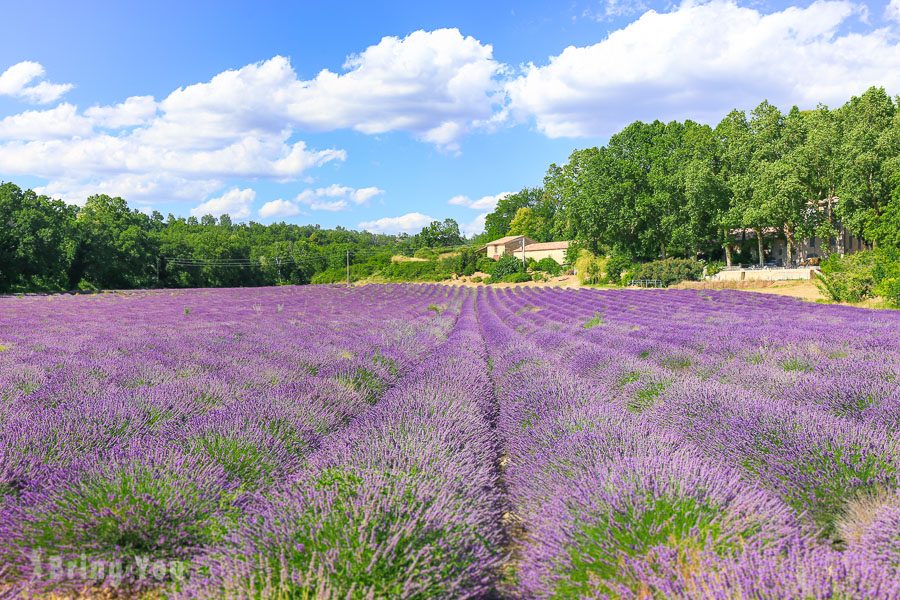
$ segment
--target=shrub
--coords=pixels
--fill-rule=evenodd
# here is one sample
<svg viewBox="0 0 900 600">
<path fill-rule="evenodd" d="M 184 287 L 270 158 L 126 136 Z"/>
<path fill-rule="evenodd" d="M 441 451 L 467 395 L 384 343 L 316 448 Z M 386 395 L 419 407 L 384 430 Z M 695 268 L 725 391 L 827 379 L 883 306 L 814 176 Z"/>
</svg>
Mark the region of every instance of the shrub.
<svg viewBox="0 0 900 600">
<path fill-rule="evenodd" d="M 493 268 L 496 263 L 493 259 L 487 257 L 483 257 L 477 260 L 476 267 L 477 271 L 489 274 L 492 272 Z"/>
<path fill-rule="evenodd" d="M 347 279 L 346 267 L 335 267 L 315 274 L 311 279 L 311 283 L 316 284 L 322 284 L 345 283 Z M 350 267 L 351 281 L 356 281 L 370 276 L 374 273 L 375 266 L 370 264 L 355 264 Z"/>
<path fill-rule="evenodd" d="M 724 269 L 725 265 L 722 261 L 712 261 L 707 264 L 706 269 L 706 273 L 708 276 L 712 276 L 720 272 Z"/>
<path fill-rule="evenodd" d="M 624 274 L 633 268 L 633 264 L 631 258 L 625 254 L 616 251 L 612 251 L 608 256 L 605 266 L 607 280 L 613 283 L 621 285 Z"/>
<path fill-rule="evenodd" d="M 535 263 L 534 270 L 545 272 L 551 275 L 555 276 L 559 275 L 563 267 L 551 257 L 546 257 Z"/>
<path fill-rule="evenodd" d="M 575 268 L 582 284 L 597 284 L 603 281 L 606 268 L 606 259 L 597 257 L 588 250 L 582 249 L 575 263 Z"/>
<path fill-rule="evenodd" d="M 522 273 L 524 270 L 522 260 L 510 254 L 504 254 L 494 265 L 491 274 L 494 279 L 502 279 L 507 276 L 517 273 Z"/>
<path fill-rule="evenodd" d="M 818 287 L 829 300 L 839 302 L 857 302 L 878 295 L 883 297 L 890 306 L 900 306 L 900 253 L 894 250 L 879 250 L 860 252 L 842 256 L 834 254 L 822 261 L 820 274 L 816 281 Z"/>
<path fill-rule="evenodd" d="M 479 276 L 474 276 L 470 279 L 474 283 L 481 283 L 483 280 L 483 278 Z"/>
<path fill-rule="evenodd" d="M 383 267 L 380 273 L 385 279 L 396 281 L 440 281 L 450 277 L 450 272 L 445 270 L 443 264 L 437 261 L 408 261 L 410 262 L 391 263 Z"/>
<path fill-rule="evenodd" d="M 700 279 L 703 269 L 703 264 L 697 260 L 668 258 L 641 264 L 634 272 L 633 279 L 656 280 L 661 282 L 664 287 L 686 280 L 695 281 Z"/>
<path fill-rule="evenodd" d="M 503 276 L 501 281 L 508 283 L 521 283 L 525 282 L 532 281 L 532 277 L 528 274 L 523 272 L 518 272 Z"/>
<path fill-rule="evenodd" d="M 816 284 L 826 297 L 833 301 L 840 302 L 858 302 L 874 295 L 874 290 L 876 282 L 873 271 L 876 263 L 876 256 L 874 252 L 859 252 L 844 256 L 833 254 L 821 263 L 821 272 L 816 280 Z"/>
<path fill-rule="evenodd" d="M 879 295 L 884 298 L 888 305 L 894 308 L 900 308 L 900 277 L 892 277 L 883 280 L 876 289 Z"/>
<path fill-rule="evenodd" d="M 415 251 L 414 256 L 416 258 L 431 260 L 438 258 L 436 252 L 430 248 L 424 247 L 426 248 L 421 248 Z"/>
</svg>

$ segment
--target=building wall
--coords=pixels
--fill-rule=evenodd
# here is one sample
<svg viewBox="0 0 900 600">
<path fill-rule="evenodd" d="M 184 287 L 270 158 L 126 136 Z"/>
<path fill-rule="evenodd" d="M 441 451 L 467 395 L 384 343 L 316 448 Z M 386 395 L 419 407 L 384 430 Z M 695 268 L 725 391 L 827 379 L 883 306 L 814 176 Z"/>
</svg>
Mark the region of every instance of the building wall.
<svg viewBox="0 0 900 600">
<path fill-rule="evenodd" d="M 531 251 L 526 248 L 526 258 L 532 258 L 537 261 L 547 257 L 553 258 L 557 262 L 561 264 L 565 263 L 566 250 L 562 249 L 546 250 L 541 250 Z M 516 254 L 521 256 L 521 253 Z"/>
<path fill-rule="evenodd" d="M 723 270 L 707 279 L 714 281 L 758 281 L 763 280 L 767 281 L 788 280 L 809 280 L 814 278 L 814 273 L 819 270 L 816 268 L 796 268 L 792 269 L 745 269 Z"/>
</svg>

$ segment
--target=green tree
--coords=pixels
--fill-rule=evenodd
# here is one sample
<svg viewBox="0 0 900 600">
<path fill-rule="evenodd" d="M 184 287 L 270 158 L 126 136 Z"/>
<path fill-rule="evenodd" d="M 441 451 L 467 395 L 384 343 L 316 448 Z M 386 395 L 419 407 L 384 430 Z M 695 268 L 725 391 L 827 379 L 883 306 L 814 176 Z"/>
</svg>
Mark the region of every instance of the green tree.
<svg viewBox="0 0 900 600">
<path fill-rule="evenodd" d="M 541 203 L 543 196 L 541 188 L 524 188 L 520 191 L 506 196 L 498 201 L 494 210 L 485 217 L 485 230 L 487 241 L 501 238 L 509 234 L 511 222 L 520 208 L 535 208 Z"/>
<path fill-rule="evenodd" d="M 102 288 L 119 288 L 148 287 L 155 282 L 158 248 L 150 234 L 151 225 L 148 217 L 139 211 L 130 209 L 123 198 L 104 195 L 96 195 L 88 198 L 85 205 L 78 211 L 77 222 L 81 243 L 77 254 L 75 269 L 82 278 L 94 286 Z"/>
<path fill-rule="evenodd" d="M 11 183 L 1 183 L 0 188 L 0 279 L 0 291 L 62 290 L 68 287 L 69 272 L 77 247 L 77 234 L 75 230 L 75 208 L 60 201 L 41 196 L 30 190 L 23 190 Z"/>
<path fill-rule="evenodd" d="M 442 221 L 433 221 L 418 234 L 419 241 L 421 246 L 430 247 L 448 247 L 460 245 L 464 241 L 460 232 L 458 224 L 454 219 L 449 218 Z"/>
<path fill-rule="evenodd" d="M 859 97 L 854 97 L 839 110 L 842 123 L 841 169 L 842 175 L 838 193 L 840 199 L 837 209 L 841 222 L 856 234 L 871 240 L 875 233 L 883 230 L 882 221 L 892 198 L 894 183 L 891 171 L 900 149 L 894 121 L 897 108 L 883 88 L 872 87 Z"/>
<path fill-rule="evenodd" d="M 536 240 L 541 240 L 546 237 L 549 226 L 545 218 L 540 215 L 533 209 L 529 207 L 524 207 L 518 209 L 510 224 L 508 235 L 523 235 Z"/>
</svg>

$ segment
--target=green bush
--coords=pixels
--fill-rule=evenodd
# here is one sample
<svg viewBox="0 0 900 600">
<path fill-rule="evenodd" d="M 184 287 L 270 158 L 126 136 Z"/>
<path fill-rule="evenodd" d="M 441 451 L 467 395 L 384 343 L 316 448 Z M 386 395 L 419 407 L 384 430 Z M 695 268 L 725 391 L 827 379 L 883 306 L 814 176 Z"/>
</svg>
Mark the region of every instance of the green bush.
<svg viewBox="0 0 900 600">
<path fill-rule="evenodd" d="M 828 299 L 838 302 L 857 302 L 874 296 L 876 284 L 876 266 L 878 259 L 876 252 L 859 252 L 842 256 L 834 253 L 821 263 L 821 272 L 816 280 L 816 284 Z"/>
<path fill-rule="evenodd" d="M 346 267 L 335 267 L 315 274 L 311 279 L 311 283 L 316 284 L 323 284 L 346 283 L 347 279 Z M 351 282 L 366 278 L 372 275 L 376 266 L 369 264 L 357 264 L 350 267 L 350 276 Z"/>
<path fill-rule="evenodd" d="M 501 281 L 508 283 L 520 283 L 532 281 L 532 276 L 524 272 L 518 272 L 503 276 Z"/>
<path fill-rule="evenodd" d="M 606 262 L 606 258 L 601 258 L 596 256 L 586 249 L 582 249 L 579 254 L 575 262 L 575 268 L 582 284 L 596 284 L 601 283 L 605 280 Z"/>
<path fill-rule="evenodd" d="M 883 280 L 876 289 L 878 295 L 884 298 L 888 305 L 894 308 L 900 308 L 900 277 L 891 277 Z"/>
<path fill-rule="evenodd" d="M 499 280 L 509 275 L 525 272 L 524 271 L 522 260 L 510 254 L 504 254 L 493 266 L 491 273 L 492 278 Z"/>
<path fill-rule="evenodd" d="M 474 283 L 481 283 L 483 280 L 483 278 L 479 276 L 475 276 L 471 278 L 471 281 Z"/>
<path fill-rule="evenodd" d="M 609 282 L 621 285 L 623 281 L 623 274 L 632 270 L 633 264 L 631 258 L 627 255 L 617 251 L 613 251 L 608 255 L 605 267 L 606 277 Z"/>
<path fill-rule="evenodd" d="M 410 261 L 406 262 L 391 263 L 382 268 L 379 274 L 386 279 L 393 281 L 440 281 L 450 277 L 451 273 L 445 270 L 440 262 L 436 261 Z"/>
<path fill-rule="evenodd" d="M 669 258 L 640 264 L 633 274 L 633 279 L 646 280 L 656 280 L 661 282 L 664 287 L 683 281 L 698 281 L 702 275 L 704 265 L 698 260 Z"/>
<path fill-rule="evenodd" d="M 419 249 L 415 251 L 414 256 L 416 258 L 431 260 L 437 259 L 437 253 L 430 248 L 424 247 Z"/>
<path fill-rule="evenodd" d="M 485 256 L 477 260 L 476 269 L 477 271 L 489 274 L 491 273 L 495 264 L 496 264 L 494 260 Z"/>
<path fill-rule="evenodd" d="M 551 257 L 546 257 L 535 263 L 534 270 L 541 271 L 557 277 L 562 271 L 562 266 Z"/>
<path fill-rule="evenodd" d="M 721 261 L 712 261 L 707 264 L 706 269 L 706 273 L 708 276 L 712 276 L 720 272 L 725 268 L 725 264 Z"/>
</svg>

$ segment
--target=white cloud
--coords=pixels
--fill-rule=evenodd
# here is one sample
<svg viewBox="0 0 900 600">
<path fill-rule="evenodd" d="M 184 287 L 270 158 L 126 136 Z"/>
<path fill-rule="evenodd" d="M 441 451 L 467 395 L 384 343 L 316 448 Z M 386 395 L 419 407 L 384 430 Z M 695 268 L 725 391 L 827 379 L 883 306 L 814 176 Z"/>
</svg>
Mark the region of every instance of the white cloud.
<svg viewBox="0 0 900 600">
<path fill-rule="evenodd" d="M 511 113 L 519 119 L 535 118 L 538 129 L 550 137 L 608 135 L 634 119 L 695 119 L 714 123 L 733 107 L 751 108 L 765 98 L 779 105 L 812 107 L 821 102 L 838 105 L 874 84 L 900 91 L 900 43 L 888 29 L 876 29 L 861 33 L 838 33 L 854 17 L 864 16 L 857 5 L 847 1 L 817 1 L 807 7 L 791 7 L 769 14 L 722 0 L 707 3 L 686 2 L 669 13 L 646 12 L 639 19 L 590 47 L 569 47 L 544 66 L 528 65 L 523 75 L 507 84 Z"/>
<path fill-rule="evenodd" d="M 116 129 L 146 124 L 157 114 L 157 104 L 153 96 L 133 96 L 128 98 L 124 102 L 111 106 L 93 106 L 84 111 L 85 116 L 98 125 L 107 128 Z"/>
<path fill-rule="evenodd" d="M 212 215 L 218 217 L 224 214 L 236 219 L 243 219 L 249 217 L 251 213 L 251 207 L 256 195 L 255 191 L 249 188 L 242 189 L 234 188 L 224 193 L 223 195 L 209 200 L 193 208 L 190 212 L 192 216 L 199 217 L 207 215 Z"/>
<path fill-rule="evenodd" d="M 72 84 L 56 84 L 46 81 L 32 82 L 45 76 L 45 68 L 39 63 L 31 61 L 24 61 L 7 68 L 0 76 L 0 95 L 13 96 L 33 103 L 46 104 L 57 100 L 74 87 Z"/>
<path fill-rule="evenodd" d="M 448 202 L 448 204 L 467 207 L 478 210 L 484 210 L 491 211 L 495 208 L 498 201 L 506 196 L 510 195 L 510 192 L 503 192 L 498 194 L 485 196 L 474 200 L 464 195 L 453 196 Z"/>
<path fill-rule="evenodd" d="M 885 10 L 885 18 L 893 21 L 900 24 L 900 0 L 891 0 L 887 6 Z"/>
<path fill-rule="evenodd" d="M 313 210 L 340 211 L 355 205 L 363 205 L 368 203 L 371 199 L 384 193 L 384 191 L 376 187 L 369 187 L 356 189 L 350 187 L 333 184 L 326 187 L 304 190 L 297 196 L 296 201 L 307 205 Z"/>
<path fill-rule="evenodd" d="M 64 103 L 51 109 L 42 111 L 28 111 L 3 118 L 0 122 L 0 140 L 37 140 L 60 139 L 91 136 L 93 128 L 90 120 L 78 114 L 75 105 Z"/>
<path fill-rule="evenodd" d="M 358 228 L 375 233 L 387 233 L 391 234 L 402 233 L 416 233 L 436 219 L 418 212 L 412 212 L 396 217 L 387 217 L 371 221 L 367 221 L 359 223 Z"/>
<path fill-rule="evenodd" d="M 281 199 L 266 202 L 259 210 L 259 216 L 262 218 L 283 217 L 294 216 L 300 214 L 300 209 L 296 203 Z"/>
<path fill-rule="evenodd" d="M 347 59 L 341 75 L 324 69 L 313 80 L 296 82 L 290 92 L 287 108 L 295 121 L 305 127 L 322 130 L 349 128 L 371 135 L 399 130 L 410 132 L 418 138 L 445 148 L 456 149 L 459 137 L 491 118 L 497 105 L 503 102 L 497 77 L 505 68 L 492 57 L 492 47 L 470 36 L 465 37 L 456 29 L 440 29 L 433 31 L 416 31 L 401 39 L 391 36 Z"/>
<path fill-rule="evenodd" d="M 137 175 L 125 173 L 108 178 L 95 180 L 63 179 L 53 180 L 44 186 L 35 188 L 36 192 L 56 198 L 60 198 L 71 204 L 83 205 L 89 195 L 102 194 L 126 198 L 130 203 L 154 202 L 160 199 L 173 200 L 195 201 L 199 198 L 203 198 L 222 188 L 222 182 L 215 179 L 189 179 L 163 174 L 147 174 Z"/>
<path fill-rule="evenodd" d="M 310 80 L 300 80 L 287 58 L 279 56 L 218 74 L 208 81 L 180 87 L 159 101 L 151 96 L 132 96 L 117 104 L 90 107 L 82 112 L 69 103 L 50 110 L 25 112 L 0 120 L 0 173 L 9 176 L 23 175 L 48 179 L 47 187 L 66 197 L 79 197 L 90 183 L 121 196 L 131 190 L 123 176 L 146 180 L 196 180 L 201 182 L 233 180 L 239 178 L 263 178 L 285 181 L 300 179 L 304 172 L 329 162 L 347 160 L 344 149 L 313 149 L 295 138 L 299 132 L 351 129 L 370 134 L 399 131 L 452 151 L 466 132 L 496 125 L 498 103 L 502 103 L 501 64 L 492 59 L 492 48 L 453 29 L 415 32 L 403 38 L 388 37 L 348 58 L 341 73 L 323 70 Z M 72 87 L 38 81 L 45 73 L 40 63 L 24 62 L 9 68 L 0 78 L 0 93 L 50 102 Z M 313 196 L 308 205 L 321 210 L 341 210 L 367 201 L 383 192 L 377 188 L 347 189 L 342 195 Z M 163 186 L 157 186 L 159 200 L 171 200 Z M 193 197 L 198 202 L 209 193 Z"/>
<path fill-rule="evenodd" d="M 465 235 L 469 237 L 482 233 L 485 229 L 485 224 L 486 216 L 490 213 L 485 212 L 478 215 L 473 221 L 466 223 L 460 225 L 461 232 Z"/>
</svg>

